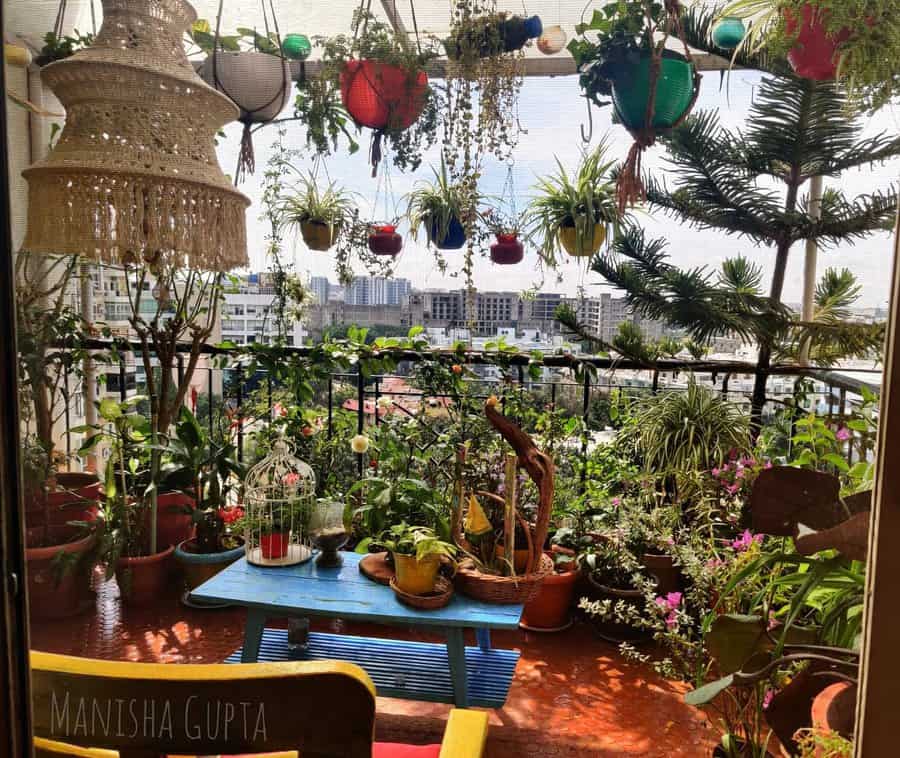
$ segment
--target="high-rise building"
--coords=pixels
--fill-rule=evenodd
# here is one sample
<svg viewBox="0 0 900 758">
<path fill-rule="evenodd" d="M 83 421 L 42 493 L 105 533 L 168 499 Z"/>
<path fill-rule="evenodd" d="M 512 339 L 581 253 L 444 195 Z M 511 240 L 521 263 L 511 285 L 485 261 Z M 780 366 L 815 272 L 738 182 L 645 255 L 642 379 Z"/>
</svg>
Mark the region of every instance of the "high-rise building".
<svg viewBox="0 0 900 758">
<path fill-rule="evenodd" d="M 349 305 L 390 305 L 397 306 L 402 305 L 411 292 L 411 283 L 408 279 L 400 278 L 389 278 L 377 276 L 361 276 L 354 279 L 345 292 L 345 303 Z"/>
<path fill-rule="evenodd" d="M 323 276 L 313 276 L 310 280 L 310 289 L 316 299 L 316 303 L 321 304 L 327 304 L 330 298 L 331 285 L 327 277 Z"/>
</svg>

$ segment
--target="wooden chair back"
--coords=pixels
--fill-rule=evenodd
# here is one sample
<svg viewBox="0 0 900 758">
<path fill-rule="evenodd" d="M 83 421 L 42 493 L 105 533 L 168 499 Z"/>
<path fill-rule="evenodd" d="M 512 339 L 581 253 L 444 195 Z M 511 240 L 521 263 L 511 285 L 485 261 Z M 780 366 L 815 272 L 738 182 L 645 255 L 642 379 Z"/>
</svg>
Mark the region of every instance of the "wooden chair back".
<svg viewBox="0 0 900 758">
<path fill-rule="evenodd" d="M 375 688 L 367 674 L 355 665 L 338 661 L 243 664 L 160 664 L 112 662 L 35 652 L 31 653 L 34 736 L 86 748 L 105 748 L 118 751 L 121 758 L 148 758 L 164 754 L 210 755 L 252 753 L 296 750 L 305 758 L 371 758 L 375 715 Z"/>
</svg>

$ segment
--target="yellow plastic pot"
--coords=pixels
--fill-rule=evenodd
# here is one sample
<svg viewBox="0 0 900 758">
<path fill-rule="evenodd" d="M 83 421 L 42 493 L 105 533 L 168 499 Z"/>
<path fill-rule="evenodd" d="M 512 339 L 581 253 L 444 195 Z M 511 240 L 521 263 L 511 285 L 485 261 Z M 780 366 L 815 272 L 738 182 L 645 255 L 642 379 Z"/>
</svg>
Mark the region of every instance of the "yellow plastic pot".
<svg viewBox="0 0 900 758">
<path fill-rule="evenodd" d="M 401 555 L 394 552 L 393 556 L 397 585 L 399 589 L 407 593 L 417 595 L 423 595 L 433 591 L 440 564 L 439 556 L 430 556 L 418 561 L 415 556 Z"/>
<path fill-rule="evenodd" d="M 601 223 L 594 224 L 592 239 L 588 239 L 586 232 L 582 237 L 580 246 L 578 242 L 578 234 L 575 226 L 560 228 L 559 237 L 564 249 L 571 255 L 577 257 L 584 257 L 591 256 L 598 252 L 607 237 L 607 227 Z"/>
</svg>

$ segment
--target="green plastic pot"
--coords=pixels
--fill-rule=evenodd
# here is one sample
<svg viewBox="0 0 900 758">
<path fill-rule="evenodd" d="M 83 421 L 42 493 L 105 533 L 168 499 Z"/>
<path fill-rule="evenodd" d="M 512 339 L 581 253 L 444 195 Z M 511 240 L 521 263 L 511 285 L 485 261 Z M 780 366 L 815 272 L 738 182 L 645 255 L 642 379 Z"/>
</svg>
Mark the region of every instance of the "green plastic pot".
<svg viewBox="0 0 900 758">
<path fill-rule="evenodd" d="M 693 95 L 693 65 L 680 58 L 664 57 L 661 62 L 660 74 L 657 83 L 657 89 L 653 123 L 653 128 L 672 128 L 690 107 Z M 612 99 L 620 119 L 625 126 L 631 130 L 639 130 L 644 128 L 647 105 L 650 91 L 650 57 L 646 56 L 625 75 L 614 82 Z"/>
</svg>

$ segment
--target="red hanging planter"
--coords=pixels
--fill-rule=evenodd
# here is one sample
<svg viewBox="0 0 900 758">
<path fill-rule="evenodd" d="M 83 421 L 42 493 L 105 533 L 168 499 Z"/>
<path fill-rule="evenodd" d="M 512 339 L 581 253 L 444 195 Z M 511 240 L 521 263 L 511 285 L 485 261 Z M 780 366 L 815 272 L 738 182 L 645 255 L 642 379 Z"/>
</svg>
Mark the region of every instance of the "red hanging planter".
<svg viewBox="0 0 900 758">
<path fill-rule="evenodd" d="M 516 264 L 522 261 L 524 257 L 524 247 L 522 243 L 518 241 L 517 234 L 508 234 L 498 233 L 496 236 L 498 241 L 490 246 L 490 257 L 493 262 L 500 265 L 511 265 Z"/>
<path fill-rule="evenodd" d="M 425 71 L 412 72 L 397 66 L 370 60 L 349 60 L 340 74 L 340 84 L 343 103 L 348 112 L 359 125 L 378 130 L 403 130 L 409 128 L 418 118 L 426 103 L 428 79 Z"/>
<path fill-rule="evenodd" d="M 396 255 L 401 251 L 403 244 L 402 237 L 396 231 L 396 227 L 392 225 L 376 225 L 371 228 L 368 238 L 368 246 L 371 252 L 377 255 L 392 256 Z"/>
<path fill-rule="evenodd" d="M 798 21 L 797 17 L 789 11 L 785 10 L 786 33 L 792 37 L 796 34 L 796 43 L 788 54 L 789 63 L 798 76 L 817 81 L 827 81 L 835 78 L 839 61 L 838 47 L 850 37 L 851 30 L 845 27 L 835 34 L 829 35 L 826 30 L 823 17 L 826 12 L 813 3 L 806 3 L 802 10 L 802 21 Z"/>
</svg>

